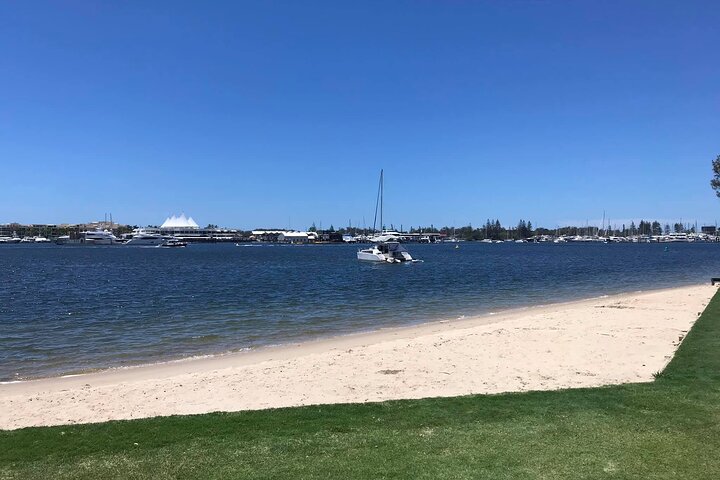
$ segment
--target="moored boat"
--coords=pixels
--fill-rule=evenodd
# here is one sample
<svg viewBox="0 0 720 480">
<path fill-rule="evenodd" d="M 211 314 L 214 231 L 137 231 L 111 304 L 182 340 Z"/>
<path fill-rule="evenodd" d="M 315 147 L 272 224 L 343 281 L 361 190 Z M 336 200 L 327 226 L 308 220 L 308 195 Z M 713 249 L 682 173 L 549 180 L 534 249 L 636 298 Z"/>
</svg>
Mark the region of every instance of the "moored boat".
<svg viewBox="0 0 720 480">
<path fill-rule="evenodd" d="M 180 248 L 185 247 L 189 244 L 188 243 L 181 240 L 175 238 L 171 238 L 166 241 L 158 246 L 158 247 L 167 248 Z"/>
<path fill-rule="evenodd" d="M 21 243 L 22 239 L 21 238 L 16 236 L 11 236 L 13 237 L 0 237 L 0 243 L 10 244 L 14 244 Z"/>
<path fill-rule="evenodd" d="M 131 246 L 156 246 L 164 244 L 172 238 L 158 233 L 152 232 L 141 228 L 135 230 L 130 234 L 122 236 L 127 239 L 124 245 Z"/>
<path fill-rule="evenodd" d="M 357 256 L 359 260 L 377 262 L 400 263 L 414 260 L 407 250 L 398 242 L 380 242 L 367 249 L 362 249 L 358 251 Z"/>
<path fill-rule="evenodd" d="M 122 242 L 110 231 L 106 229 L 105 230 L 97 229 L 98 230 L 81 232 L 81 236 L 79 240 L 79 244 L 92 245 L 122 245 Z M 65 244 L 75 243 L 69 241 Z"/>
<path fill-rule="evenodd" d="M 361 249 L 357 252 L 357 260 L 377 262 L 399 263 L 416 261 L 399 242 L 400 237 L 400 233 L 392 231 L 387 231 L 383 230 L 383 207 L 384 173 L 381 169 L 376 208 L 376 215 L 379 205 L 381 230 L 380 235 L 375 235 L 369 239 L 375 243 L 371 248 Z M 375 231 L 375 221 L 372 229 Z"/>
</svg>

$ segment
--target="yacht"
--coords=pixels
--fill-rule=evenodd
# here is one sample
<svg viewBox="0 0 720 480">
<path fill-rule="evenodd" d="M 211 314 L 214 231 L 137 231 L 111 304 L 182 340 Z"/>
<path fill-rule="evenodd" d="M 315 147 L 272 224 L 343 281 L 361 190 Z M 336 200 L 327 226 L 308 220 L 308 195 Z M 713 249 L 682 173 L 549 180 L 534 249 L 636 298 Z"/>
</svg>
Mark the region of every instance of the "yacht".
<svg viewBox="0 0 720 480">
<path fill-rule="evenodd" d="M 686 243 L 690 241 L 686 233 L 670 233 L 661 237 L 660 240 L 662 242 L 667 242 L 680 243 L 678 242 Z"/>
<path fill-rule="evenodd" d="M 379 203 L 380 213 L 380 219 L 381 231 L 380 235 L 373 236 L 370 240 L 375 243 L 372 247 L 359 250 L 357 253 L 358 260 L 366 261 L 394 263 L 411 262 L 415 261 L 409 253 L 399 242 L 400 233 L 382 230 L 383 222 L 383 205 L 384 173 L 381 169 L 376 209 L 377 214 Z M 375 224 L 372 229 L 375 230 Z"/>
<path fill-rule="evenodd" d="M 82 236 L 79 243 L 82 243 L 92 245 L 108 245 L 121 244 L 122 242 L 111 232 L 107 230 L 103 230 L 97 229 L 98 230 L 92 231 L 81 232 Z"/>
<path fill-rule="evenodd" d="M 357 256 L 359 260 L 378 262 L 397 263 L 412 261 L 414 260 L 411 256 L 399 242 L 380 242 L 367 249 L 362 249 L 358 251 Z"/>
<path fill-rule="evenodd" d="M 164 244 L 172 238 L 159 233 L 151 232 L 141 229 L 135 229 L 132 234 L 124 236 L 127 240 L 124 245 L 131 246 L 158 246 Z"/>
<path fill-rule="evenodd" d="M 64 235 L 57 237 L 55 243 L 58 245 L 63 245 L 71 242 L 71 239 L 69 235 Z"/>
<path fill-rule="evenodd" d="M 367 239 L 371 242 L 377 243 L 380 242 L 397 242 L 400 240 L 401 236 L 400 232 L 390 231 L 385 230 L 380 233 L 370 237 Z"/>
<path fill-rule="evenodd" d="M 13 237 L 0 237 L 0 243 L 12 244 L 16 244 L 21 242 L 22 240 L 21 238 L 16 236 L 11 236 Z"/>
<path fill-rule="evenodd" d="M 169 248 L 180 248 L 185 247 L 187 246 L 187 242 L 185 242 L 179 239 L 175 238 L 171 238 L 161 244 L 157 245 L 158 247 Z"/>
</svg>

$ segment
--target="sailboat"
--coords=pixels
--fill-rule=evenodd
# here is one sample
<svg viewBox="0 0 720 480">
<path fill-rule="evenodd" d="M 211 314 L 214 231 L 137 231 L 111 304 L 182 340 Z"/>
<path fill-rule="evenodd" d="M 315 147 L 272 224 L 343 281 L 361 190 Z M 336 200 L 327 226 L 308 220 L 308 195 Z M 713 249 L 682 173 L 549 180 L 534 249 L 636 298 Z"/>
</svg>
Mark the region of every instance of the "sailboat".
<svg viewBox="0 0 720 480">
<path fill-rule="evenodd" d="M 373 225 L 373 231 L 375 231 L 375 220 L 377 219 L 378 205 L 380 212 L 380 222 L 381 230 L 380 235 L 375 235 L 370 239 L 375 243 L 371 248 L 361 249 L 357 252 L 357 260 L 377 262 L 398 263 L 415 261 L 409 253 L 399 242 L 399 233 L 395 232 L 387 232 L 383 230 L 383 205 L 384 183 L 384 171 L 381 169 L 375 212 L 375 219 Z"/>
</svg>

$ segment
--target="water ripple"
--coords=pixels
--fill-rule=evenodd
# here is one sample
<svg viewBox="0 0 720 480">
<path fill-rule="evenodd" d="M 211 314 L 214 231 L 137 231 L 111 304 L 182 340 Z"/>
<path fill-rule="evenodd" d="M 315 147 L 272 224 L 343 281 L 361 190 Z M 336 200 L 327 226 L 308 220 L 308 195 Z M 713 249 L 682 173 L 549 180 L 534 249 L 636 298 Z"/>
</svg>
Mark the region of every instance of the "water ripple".
<svg viewBox="0 0 720 480">
<path fill-rule="evenodd" d="M 438 319 L 450 319 L 514 307 L 584 298 L 633 290 L 667 287 L 705 281 L 719 272 L 718 244 L 673 244 L 667 253 L 661 244 L 577 245 L 465 244 L 458 251 L 450 245 L 411 245 L 411 251 L 426 262 L 412 265 L 376 265 L 357 262 L 354 247 L 341 245 L 238 248 L 233 245 L 192 245 L 185 249 L 152 249 L 0 245 L 0 326 L 0 382 L 208 354 Z"/>
</svg>

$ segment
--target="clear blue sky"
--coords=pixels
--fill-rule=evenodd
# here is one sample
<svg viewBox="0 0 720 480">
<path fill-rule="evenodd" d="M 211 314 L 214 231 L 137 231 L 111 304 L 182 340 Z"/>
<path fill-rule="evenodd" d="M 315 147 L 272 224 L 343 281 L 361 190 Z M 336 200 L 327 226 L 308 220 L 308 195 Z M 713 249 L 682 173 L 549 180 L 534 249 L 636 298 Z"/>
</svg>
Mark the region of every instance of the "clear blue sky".
<svg viewBox="0 0 720 480">
<path fill-rule="evenodd" d="M 386 219 L 397 225 L 483 223 L 489 216 L 511 224 L 522 218 L 547 226 L 602 218 L 603 209 L 612 219 L 649 218 L 706 222 L 720 220 L 720 203 L 709 187 L 710 163 L 720 151 L 720 1 L 500 1 L 491 2 L 469 1 L 286 2 L 8 1 L 0 3 L 0 222 L 78 222 L 102 218 L 107 211 L 126 224 L 156 224 L 172 213 L 186 212 L 200 223 L 246 228 L 265 226 L 307 228 L 313 221 L 324 226 L 371 223 L 379 168 L 386 170 Z"/>
</svg>

